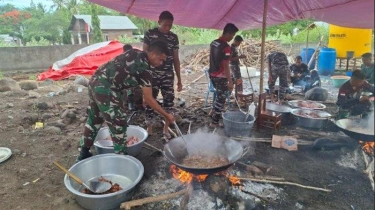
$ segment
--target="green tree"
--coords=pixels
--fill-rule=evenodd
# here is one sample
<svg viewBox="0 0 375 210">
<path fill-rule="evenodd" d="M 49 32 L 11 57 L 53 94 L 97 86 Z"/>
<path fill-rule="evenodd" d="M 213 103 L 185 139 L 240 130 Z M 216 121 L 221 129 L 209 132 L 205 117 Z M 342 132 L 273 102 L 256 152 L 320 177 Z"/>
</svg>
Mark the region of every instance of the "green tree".
<svg viewBox="0 0 375 210">
<path fill-rule="evenodd" d="M 100 20 L 98 16 L 97 9 L 97 5 L 95 4 L 91 4 L 91 16 L 92 14 L 91 20 L 94 34 L 93 38 L 93 42 L 96 43 L 101 42 L 103 41 L 103 37 L 102 32 L 100 28 Z"/>
</svg>

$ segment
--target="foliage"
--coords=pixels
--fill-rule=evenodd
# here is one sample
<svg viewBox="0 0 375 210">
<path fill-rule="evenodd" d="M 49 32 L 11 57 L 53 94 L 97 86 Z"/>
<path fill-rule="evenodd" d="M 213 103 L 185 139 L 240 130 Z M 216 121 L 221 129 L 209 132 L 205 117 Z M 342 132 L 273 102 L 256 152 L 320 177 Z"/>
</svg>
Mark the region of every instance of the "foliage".
<svg viewBox="0 0 375 210">
<path fill-rule="evenodd" d="M 80 14 L 84 14 L 89 15 L 91 14 L 91 3 L 85 0 L 83 0 L 79 2 L 81 3 L 77 5 L 78 9 L 78 10 Z M 97 11 L 98 15 L 109 15 L 118 16 L 122 14 L 118 12 L 107 8 L 99 5 L 95 5 L 97 6 Z"/>
<path fill-rule="evenodd" d="M 140 41 L 132 37 L 128 37 L 127 35 L 123 35 L 119 37 L 119 41 L 124 44 L 137 43 Z"/>
<path fill-rule="evenodd" d="M 46 46 L 50 45 L 50 42 L 42 37 L 37 40 L 33 37 L 30 41 L 26 43 L 26 46 Z"/>
<path fill-rule="evenodd" d="M 0 47 L 14 47 L 14 45 L 10 43 L 4 42 L 1 38 L 0 41 Z"/>
<path fill-rule="evenodd" d="M 30 18 L 32 18 L 31 17 L 30 13 L 17 10 L 13 9 L 15 10 L 13 10 L 9 12 L 5 12 L 4 14 L 0 15 L 0 25 L 3 25 L 1 33 L 5 33 L 10 34 L 10 35 L 18 38 L 24 43 L 24 35 L 23 31 L 25 26 L 24 21 Z"/>
<path fill-rule="evenodd" d="M 143 34 L 148 30 L 153 28 L 158 27 L 158 23 L 155 21 L 149 20 L 142 18 L 137 17 L 132 15 L 128 15 L 128 17 L 139 29 L 139 31 L 135 33 L 138 34 Z"/>
<path fill-rule="evenodd" d="M 96 4 L 91 4 L 91 11 L 92 19 L 91 17 L 92 22 L 93 32 L 94 32 L 93 41 L 95 43 L 102 42 L 103 40 L 103 36 L 100 27 L 100 20 L 98 16 L 97 9 L 97 8 Z"/>
<path fill-rule="evenodd" d="M 0 79 L 4 79 L 4 76 L 1 70 L 0 71 Z"/>
</svg>

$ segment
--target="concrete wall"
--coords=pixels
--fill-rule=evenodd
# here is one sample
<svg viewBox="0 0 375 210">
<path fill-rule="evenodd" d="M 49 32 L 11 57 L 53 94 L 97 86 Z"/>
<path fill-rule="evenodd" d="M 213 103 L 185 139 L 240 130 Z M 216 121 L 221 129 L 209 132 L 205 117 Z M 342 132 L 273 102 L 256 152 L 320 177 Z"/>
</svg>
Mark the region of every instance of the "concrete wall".
<svg viewBox="0 0 375 210">
<path fill-rule="evenodd" d="M 63 45 L 61 46 L 49 46 L 27 47 L 6 47 L 0 48 L 0 70 L 4 73 L 5 71 L 40 70 L 45 70 L 49 68 L 54 62 L 62 59 L 67 57 L 74 52 L 88 45 Z"/>
<path fill-rule="evenodd" d="M 36 70 L 42 71 L 48 69 L 54 62 L 65 58 L 74 52 L 88 45 L 64 45 L 62 46 L 24 47 L 10 47 L 0 48 L 0 70 L 4 72 L 9 71 L 38 71 Z M 180 60 L 183 61 L 198 50 L 204 48 L 208 48 L 210 45 L 181 45 L 179 50 L 180 54 Z M 306 47 L 306 43 L 301 44 L 285 45 L 281 45 L 281 48 L 291 56 L 300 55 L 301 49 Z M 142 49 L 142 43 L 133 43 L 132 46 Z M 316 48 L 317 43 L 309 43 L 309 47 Z"/>
<path fill-rule="evenodd" d="M 88 45 L 63 45 L 61 46 L 51 46 L 29 47 L 6 47 L 0 48 L 0 70 L 4 73 L 11 71 L 43 71 L 47 69 L 52 66 L 54 62 L 65 58 L 76 51 Z M 180 47 L 180 59 L 181 61 L 191 54 L 202 48 L 208 47 L 208 45 L 185 45 Z M 134 43 L 133 46 L 142 49 L 142 43 Z"/>
</svg>

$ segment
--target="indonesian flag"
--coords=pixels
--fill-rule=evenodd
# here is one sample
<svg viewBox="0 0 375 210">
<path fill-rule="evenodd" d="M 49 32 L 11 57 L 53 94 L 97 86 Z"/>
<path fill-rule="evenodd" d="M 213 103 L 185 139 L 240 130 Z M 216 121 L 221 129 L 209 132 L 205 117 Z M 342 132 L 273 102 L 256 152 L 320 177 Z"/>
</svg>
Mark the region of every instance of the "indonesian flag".
<svg viewBox="0 0 375 210">
<path fill-rule="evenodd" d="M 90 31 L 90 25 L 89 27 L 88 23 L 85 24 L 85 29 L 86 33 L 89 33 Z"/>
</svg>

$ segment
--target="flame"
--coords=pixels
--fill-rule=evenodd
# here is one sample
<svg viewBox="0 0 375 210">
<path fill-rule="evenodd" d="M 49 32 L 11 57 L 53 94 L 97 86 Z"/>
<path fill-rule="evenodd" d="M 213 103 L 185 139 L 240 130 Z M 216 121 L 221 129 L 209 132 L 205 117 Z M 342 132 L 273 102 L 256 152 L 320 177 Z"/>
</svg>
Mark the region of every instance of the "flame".
<svg viewBox="0 0 375 210">
<path fill-rule="evenodd" d="M 359 141 L 359 142 L 362 146 L 361 148 L 368 154 L 373 155 L 374 153 L 375 142 L 365 142 Z"/>
<path fill-rule="evenodd" d="M 179 180 L 183 183 L 191 183 L 193 180 L 194 179 L 198 181 L 199 182 L 203 182 L 208 176 L 208 174 L 199 175 L 195 175 L 185 171 L 179 168 L 175 165 L 171 165 L 170 170 L 174 178 Z"/>
<path fill-rule="evenodd" d="M 191 183 L 194 180 L 201 182 L 205 181 L 208 176 L 208 174 L 199 175 L 195 175 L 191 173 L 185 171 L 179 168 L 175 165 L 171 165 L 170 168 L 170 170 L 174 178 L 180 181 L 185 184 Z M 227 172 L 217 172 L 219 173 L 214 173 L 215 176 L 226 176 L 233 186 L 241 186 L 241 181 L 236 176 L 228 174 Z"/>
</svg>

